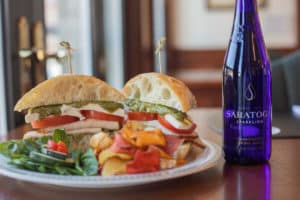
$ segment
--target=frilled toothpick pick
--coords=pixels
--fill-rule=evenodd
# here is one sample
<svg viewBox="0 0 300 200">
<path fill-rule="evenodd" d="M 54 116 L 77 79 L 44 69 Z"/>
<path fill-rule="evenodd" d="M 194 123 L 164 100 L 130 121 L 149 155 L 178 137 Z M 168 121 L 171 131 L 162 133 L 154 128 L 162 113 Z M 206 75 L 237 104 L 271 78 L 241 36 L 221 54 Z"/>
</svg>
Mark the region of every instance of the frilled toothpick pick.
<svg viewBox="0 0 300 200">
<path fill-rule="evenodd" d="M 158 41 L 157 46 L 155 52 L 156 55 L 158 55 L 159 65 L 160 69 L 160 73 L 162 73 L 162 61 L 161 54 L 164 48 L 166 41 L 166 39 L 167 38 L 163 37 Z"/>
<path fill-rule="evenodd" d="M 65 41 L 63 41 L 59 43 L 60 45 L 61 46 L 65 48 L 67 52 L 67 61 L 70 75 L 71 74 L 73 74 L 73 70 L 71 60 L 71 52 L 75 50 L 75 49 L 72 48 L 69 42 Z"/>
</svg>

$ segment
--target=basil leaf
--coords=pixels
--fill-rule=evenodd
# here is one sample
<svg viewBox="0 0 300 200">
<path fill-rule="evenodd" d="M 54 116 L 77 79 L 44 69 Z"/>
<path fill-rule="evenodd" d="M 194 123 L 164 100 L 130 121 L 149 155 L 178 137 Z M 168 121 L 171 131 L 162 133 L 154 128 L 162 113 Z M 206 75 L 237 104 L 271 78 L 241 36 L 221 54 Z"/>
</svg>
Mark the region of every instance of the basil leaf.
<svg viewBox="0 0 300 200">
<path fill-rule="evenodd" d="M 10 157 L 14 155 L 21 154 L 28 154 L 28 151 L 22 141 L 23 140 L 11 140 L 6 142 L 0 143 L 0 153 L 8 157 Z"/>
<path fill-rule="evenodd" d="M 28 152 L 37 151 L 35 152 L 40 152 L 40 146 L 37 142 L 36 144 L 36 141 L 29 139 L 25 139 L 24 141 L 23 139 L 23 144 L 24 144 L 26 149 L 27 149 Z"/>
<path fill-rule="evenodd" d="M 18 140 L 14 140 L 6 142 L 0 143 L 0 154 L 2 154 L 9 158 L 9 163 L 18 167 L 29 170 L 44 173 L 48 173 L 66 175 L 79 175 L 84 176 L 89 175 L 93 175 L 97 174 L 98 170 L 98 163 L 96 158 L 91 148 L 84 152 L 79 151 L 81 150 L 76 150 L 71 153 L 71 157 L 75 160 L 75 165 L 67 165 L 64 163 L 50 162 L 46 162 L 45 159 L 35 157 L 31 156 L 35 154 L 41 155 L 40 150 L 42 145 L 46 143 L 49 137 L 47 136 L 40 138 L 36 139 Z M 55 134 L 55 140 L 63 141 L 68 143 L 67 136 L 63 130 L 58 130 Z"/>
<path fill-rule="evenodd" d="M 64 142 L 68 147 L 70 143 L 68 138 L 67 135 L 64 130 L 60 129 L 55 129 L 53 135 L 52 140 L 53 138 L 54 142 L 58 142 L 60 141 Z"/>
<path fill-rule="evenodd" d="M 45 136 L 35 139 L 36 143 L 40 145 L 41 146 L 45 144 L 47 144 L 48 140 L 52 137 L 50 136 Z"/>
<path fill-rule="evenodd" d="M 78 174 L 82 175 L 86 175 L 85 174 L 80 165 L 81 152 L 78 150 L 76 150 L 72 152 L 72 157 L 74 160 L 75 164 L 75 168 Z"/>
<path fill-rule="evenodd" d="M 81 162 L 82 170 L 84 171 L 85 175 L 96 175 L 98 171 L 98 162 L 94 154 L 92 149 L 88 149 L 86 152 L 81 155 Z"/>
</svg>

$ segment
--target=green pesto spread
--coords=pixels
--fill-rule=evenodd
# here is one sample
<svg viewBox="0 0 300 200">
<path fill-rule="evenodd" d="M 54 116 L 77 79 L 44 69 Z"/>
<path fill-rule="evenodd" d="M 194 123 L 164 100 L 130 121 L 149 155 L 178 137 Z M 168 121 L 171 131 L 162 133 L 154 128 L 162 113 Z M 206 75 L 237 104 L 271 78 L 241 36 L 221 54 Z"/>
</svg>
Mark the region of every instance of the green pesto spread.
<svg viewBox="0 0 300 200">
<path fill-rule="evenodd" d="M 77 102 L 69 104 L 66 105 L 70 105 L 74 107 L 79 108 L 84 106 L 88 104 L 96 104 L 100 106 L 107 111 L 111 113 L 112 113 L 118 109 L 120 108 L 121 110 L 123 107 L 124 106 L 120 103 L 113 102 L 107 101 L 88 101 L 84 102 Z"/>
<path fill-rule="evenodd" d="M 106 101 L 85 101 L 81 102 L 77 102 L 64 104 L 77 108 L 80 108 L 88 104 L 96 104 L 100 106 L 105 110 L 111 113 L 112 113 L 118 109 L 121 108 L 122 110 L 123 106 L 123 105 L 119 103 Z M 61 113 L 61 108 L 62 104 L 58 104 L 60 105 L 52 105 L 37 107 L 29 109 L 28 112 L 29 114 L 34 113 L 38 113 L 39 115 L 39 119 L 43 119 L 48 116 L 51 115 L 60 115 Z"/>
<path fill-rule="evenodd" d="M 171 114 L 171 115 L 177 119 L 177 120 L 182 121 L 187 118 L 187 114 L 178 110 L 174 108 L 159 104 L 155 104 L 146 102 L 143 102 L 137 99 L 131 99 L 126 102 L 126 105 L 130 111 L 138 112 L 142 112 L 157 113 L 161 115 Z"/>
</svg>

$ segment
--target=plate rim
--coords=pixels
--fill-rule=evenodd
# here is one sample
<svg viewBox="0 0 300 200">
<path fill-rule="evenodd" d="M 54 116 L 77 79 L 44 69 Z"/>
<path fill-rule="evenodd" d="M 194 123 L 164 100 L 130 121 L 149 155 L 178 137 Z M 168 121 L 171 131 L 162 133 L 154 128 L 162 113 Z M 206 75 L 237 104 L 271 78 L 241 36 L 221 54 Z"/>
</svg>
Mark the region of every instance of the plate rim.
<svg viewBox="0 0 300 200">
<path fill-rule="evenodd" d="M 108 177 L 98 176 L 70 176 L 62 175 L 46 174 L 40 173 L 18 168 L 8 164 L 6 161 L 0 163 L 0 174 L 4 176 L 18 180 L 34 183 L 73 188 L 88 188 L 92 189 L 99 188 L 109 188 L 124 187 L 138 185 L 142 185 L 150 183 L 157 182 L 174 179 L 194 174 L 199 172 L 204 171 L 215 166 L 220 159 L 222 155 L 222 151 L 220 146 L 214 142 L 206 139 L 200 139 L 206 147 L 203 153 L 207 153 L 207 156 L 200 156 L 193 161 L 189 163 L 182 166 L 171 169 L 156 172 L 139 174 L 131 175 L 121 175 Z M 31 176 L 35 174 L 40 175 L 33 178 Z M 202 161 L 201 165 L 197 166 L 200 161 Z M 0 160 L 4 161 L 3 155 Z M 66 177 L 66 179 L 62 179 L 62 177 Z"/>
</svg>

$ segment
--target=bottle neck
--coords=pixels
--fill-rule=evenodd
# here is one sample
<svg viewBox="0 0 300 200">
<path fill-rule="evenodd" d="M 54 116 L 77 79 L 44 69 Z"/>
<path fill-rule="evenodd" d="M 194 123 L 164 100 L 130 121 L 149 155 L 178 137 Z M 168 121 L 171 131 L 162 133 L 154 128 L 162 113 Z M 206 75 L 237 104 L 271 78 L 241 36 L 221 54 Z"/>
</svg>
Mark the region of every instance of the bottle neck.
<svg viewBox="0 0 300 200">
<path fill-rule="evenodd" d="M 251 12 L 256 13 L 257 11 L 257 1 L 255 0 L 236 0 L 236 7 L 235 9 L 236 13 L 247 12 Z"/>
<path fill-rule="evenodd" d="M 231 36 L 230 44 L 227 52 L 227 56 L 229 56 L 225 59 L 229 62 L 229 60 L 235 60 L 230 56 L 236 56 L 236 52 L 241 52 L 243 58 L 252 59 L 253 62 L 258 60 L 266 62 L 268 58 L 264 42 L 264 40 L 260 25 L 258 13 L 256 0 L 236 0 L 236 7 L 235 12 L 234 23 Z M 228 65 L 235 65 L 233 64 L 227 64 Z"/>
<path fill-rule="evenodd" d="M 236 0 L 235 15 L 235 24 L 238 25 L 248 25 L 252 24 L 253 25 L 259 23 L 258 18 L 257 5 L 257 1 L 255 0 Z"/>
</svg>

